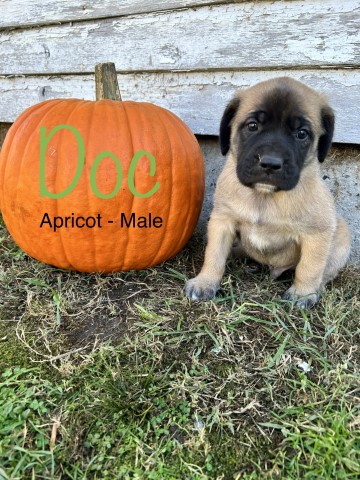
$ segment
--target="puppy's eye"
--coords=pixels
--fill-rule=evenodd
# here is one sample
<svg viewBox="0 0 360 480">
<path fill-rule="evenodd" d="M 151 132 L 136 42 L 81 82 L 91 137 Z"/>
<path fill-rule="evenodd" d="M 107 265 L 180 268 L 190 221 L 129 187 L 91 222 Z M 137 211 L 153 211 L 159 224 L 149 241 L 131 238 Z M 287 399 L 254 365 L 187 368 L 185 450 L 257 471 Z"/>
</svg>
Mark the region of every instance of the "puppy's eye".
<svg viewBox="0 0 360 480">
<path fill-rule="evenodd" d="M 308 133 L 306 130 L 302 129 L 300 130 L 296 133 L 296 137 L 301 140 L 303 140 L 307 138 L 309 134 Z"/>
<path fill-rule="evenodd" d="M 258 129 L 258 124 L 255 122 L 251 122 L 246 126 L 248 126 L 248 130 L 252 132 L 257 131 Z"/>
</svg>

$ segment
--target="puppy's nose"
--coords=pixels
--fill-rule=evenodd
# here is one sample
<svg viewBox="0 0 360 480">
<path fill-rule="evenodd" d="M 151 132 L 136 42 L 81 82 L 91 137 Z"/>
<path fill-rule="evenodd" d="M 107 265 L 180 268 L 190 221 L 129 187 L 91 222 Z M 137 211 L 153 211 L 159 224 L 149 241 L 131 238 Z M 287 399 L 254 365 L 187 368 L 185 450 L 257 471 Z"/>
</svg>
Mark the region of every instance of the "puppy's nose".
<svg viewBox="0 0 360 480">
<path fill-rule="evenodd" d="M 281 158 L 275 156 L 265 155 L 260 157 L 260 166 L 265 169 L 268 170 L 278 170 L 282 168 L 283 164 L 283 162 Z"/>
</svg>

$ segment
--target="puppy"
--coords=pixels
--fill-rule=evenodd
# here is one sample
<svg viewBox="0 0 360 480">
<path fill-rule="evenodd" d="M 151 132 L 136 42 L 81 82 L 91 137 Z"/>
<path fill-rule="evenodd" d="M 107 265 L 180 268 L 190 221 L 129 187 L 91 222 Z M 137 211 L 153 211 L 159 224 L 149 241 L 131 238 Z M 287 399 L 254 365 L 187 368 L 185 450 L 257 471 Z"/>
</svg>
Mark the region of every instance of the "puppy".
<svg viewBox="0 0 360 480">
<path fill-rule="evenodd" d="M 298 81 L 285 77 L 262 82 L 246 90 L 238 92 L 225 109 L 220 126 L 220 143 L 222 155 L 228 154 L 225 166 L 218 180 L 214 198 L 214 206 L 208 226 L 208 240 L 204 264 L 199 275 L 186 283 L 185 293 L 192 300 L 210 300 L 219 288 L 227 258 L 237 237 L 239 241 L 237 252 L 270 267 L 272 278 L 276 278 L 286 270 L 295 269 L 294 283 L 283 295 L 283 299 L 290 300 L 302 308 L 308 308 L 316 303 L 325 284 L 336 277 L 340 268 L 345 265 L 350 249 L 350 234 L 346 222 L 336 214 L 334 199 L 320 176 L 319 163 L 324 161 L 331 144 L 334 128 L 334 114 L 325 97 Z"/>
</svg>

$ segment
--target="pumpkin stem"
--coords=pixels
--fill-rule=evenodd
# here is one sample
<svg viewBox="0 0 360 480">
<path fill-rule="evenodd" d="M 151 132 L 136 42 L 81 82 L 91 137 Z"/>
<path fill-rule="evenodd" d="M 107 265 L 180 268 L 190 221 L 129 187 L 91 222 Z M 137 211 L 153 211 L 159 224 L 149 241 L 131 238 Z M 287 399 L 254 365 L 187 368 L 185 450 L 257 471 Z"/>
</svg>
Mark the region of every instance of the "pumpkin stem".
<svg viewBox="0 0 360 480">
<path fill-rule="evenodd" d="M 115 64 L 111 62 L 106 63 L 100 63 L 95 66 L 95 72 L 96 94 L 96 100 L 110 99 L 115 100 L 122 101 L 121 97 L 116 73 Z"/>
</svg>

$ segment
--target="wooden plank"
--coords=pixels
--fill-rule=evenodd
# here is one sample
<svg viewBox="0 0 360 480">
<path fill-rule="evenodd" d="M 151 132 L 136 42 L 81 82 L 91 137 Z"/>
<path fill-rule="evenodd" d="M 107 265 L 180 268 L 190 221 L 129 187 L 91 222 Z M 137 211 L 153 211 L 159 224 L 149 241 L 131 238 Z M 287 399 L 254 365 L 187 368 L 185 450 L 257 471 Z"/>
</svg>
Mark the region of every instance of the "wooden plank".
<svg viewBox="0 0 360 480">
<path fill-rule="evenodd" d="M 238 88 L 245 88 L 262 80 L 284 75 L 293 77 L 328 95 L 329 99 L 335 110 L 337 118 L 334 142 L 360 144 L 360 131 L 358 126 L 360 115 L 360 70 L 343 69 L 345 70 L 311 70 L 252 72 L 177 72 L 156 74 L 152 73 L 117 75 L 123 100 L 148 101 L 159 105 L 171 110 L 182 118 L 196 134 L 217 135 L 220 120 L 224 107 Z M 26 108 L 38 102 L 51 98 L 74 98 L 95 99 L 95 86 L 94 75 L 72 75 L 55 77 L 28 77 L 0 78 L 0 121 L 11 122 Z"/>
<path fill-rule="evenodd" d="M 80 2 L 76 0 L 40 0 L 31 1 L 27 0 L 1 0 L 1 9 L 0 28 L 19 27 L 88 20 L 113 17 L 147 13 L 161 11 L 167 11 L 175 9 L 195 7 L 213 4 L 229 3 L 229 0 L 165 0 L 154 0 L 150 1 L 142 0 L 124 0 L 117 2 L 110 0 L 88 0 L 85 2 Z M 250 0 L 237 0 L 241 3 Z"/>
<path fill-rule="evenodd" d="M 0 31 L 0 47 L 1 53 L 0 74 L 32 74 L 87 73 L 93 72 L 95 64 L 113 61 L 119 71 L 157 71 L 254 68 L 260 69 L 277 68 L 360 65 L 360 17 L 359 0 L 340 2 L 336 0 L 314 0 L 307 2 L 298 0 L 289 2 L 254 2 L 224 5 L 128 17 L 124 19 L 110 19 L 19 30 Z"/>
</svg>

